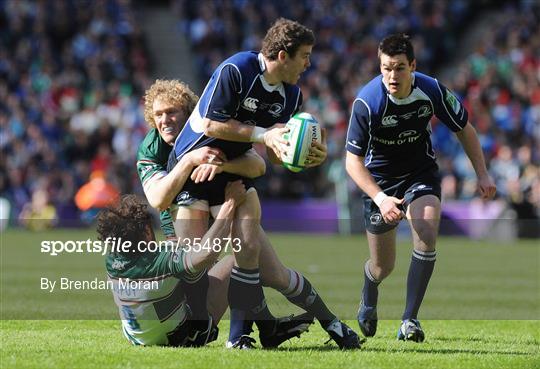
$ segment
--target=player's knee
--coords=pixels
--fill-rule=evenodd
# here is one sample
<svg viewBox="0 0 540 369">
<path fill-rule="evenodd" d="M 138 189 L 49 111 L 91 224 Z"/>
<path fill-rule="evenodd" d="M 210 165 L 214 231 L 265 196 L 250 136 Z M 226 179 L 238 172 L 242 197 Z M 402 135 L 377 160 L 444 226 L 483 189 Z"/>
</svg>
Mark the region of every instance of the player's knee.
<svg viewBox="0 0 540 369">
<path fill-rule="evenodd" d="M 245 248 L 250 249 L 258 248 L 259 246 L 258 238 L 259 226 L 258 222 L 252 220 L 246 219 L 241 220 L 237 221 L 233 224 L 233 237 L 240 239 L 240 245 L 241 249 Z"/>
<path fill-rule="evenodd" d="M 259 257 L 260 249 L 256 244 L 251 244 L 243 242 L 240 244 L 240 249 L 235 254 L 235 258 L 240 267 L 258 265 L 258 261 Z"/>
<path fill-rule="evenodd" d="M 437 235 L 437 228 L 428 223 L 424 221 L 425 222 L 417 222 L 414 227 L 415 233 L 416 231 L 417 236 L 415 240 L 415 249 L 419 249 L 421 251 L 434 251 L 435 247 Z"/>
</svg>

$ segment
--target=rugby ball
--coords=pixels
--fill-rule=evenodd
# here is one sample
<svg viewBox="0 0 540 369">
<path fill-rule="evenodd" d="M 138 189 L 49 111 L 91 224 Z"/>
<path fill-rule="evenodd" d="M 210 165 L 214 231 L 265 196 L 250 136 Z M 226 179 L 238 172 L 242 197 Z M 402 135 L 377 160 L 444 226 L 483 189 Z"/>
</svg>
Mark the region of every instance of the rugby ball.
<svg viewBox="0 0 540 369">
<path fill-rule="evenodd" d="M 321 130 L 318 121 L 309 113 L 302 112 L 295 115 L 287 122 L 286 127 L 289 128 L 289 132 L 283 135 L 289 144 L 282 158 L 283 165 L 288 169 L 294 172 L 299 172 L 305 168 L 305 162 L 308 155 L 311 144 L 314 141 L 321 143 Z"/>
</svg>

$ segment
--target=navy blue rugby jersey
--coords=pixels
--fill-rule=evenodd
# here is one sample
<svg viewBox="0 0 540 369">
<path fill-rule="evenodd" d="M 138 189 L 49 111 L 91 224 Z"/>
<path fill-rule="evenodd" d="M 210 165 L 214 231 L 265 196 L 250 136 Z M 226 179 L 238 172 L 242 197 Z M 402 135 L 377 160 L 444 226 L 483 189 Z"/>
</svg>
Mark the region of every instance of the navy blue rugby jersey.
<svg viewBox="0 0 540 369">
<path fill-rule="evenodd" d="M 365 165 L 375 178 L 385 177 L 399 178 L 431 169 L 438 169 L 430 137 L 431 131 L 430 121 L 433 115 L 442 121 L 452 132 L 458 132 L 464 128 L 468 120 L 468 113 L 454 94 L 435 79 L 414 71 L 411 95 L 403 99 L 393 98 L 386 88 L 380 75 L 372 80 L 360 90 L 353 104 L 346 141 L 346 149 L 353 154 L 365 157 Z"/>
<path fill-rule="evenodd" d="M 219 147 L 226 155 L 229 160 L 241 155 L 252 147 L 252 143 L 235 142 L 223 140 L 205 136 L 202 122 L 205 117 L 215 121 L 224 122 L 232 118 L 246 124 L 267 128 L 277 123 L 286 123 L 302 104 L 302 95 L 298 86 L 285 83 L 274 85 L 268 84 L 263 76 L 265 65 L 261 54 L 254 52 L 240 52 L 227 59 L 217 68 L 206 86 L 198 103 L 183 129 L 175 141 L 174 149 L 177 160 L 190 151 L 205 146 Z"/>
</svg>

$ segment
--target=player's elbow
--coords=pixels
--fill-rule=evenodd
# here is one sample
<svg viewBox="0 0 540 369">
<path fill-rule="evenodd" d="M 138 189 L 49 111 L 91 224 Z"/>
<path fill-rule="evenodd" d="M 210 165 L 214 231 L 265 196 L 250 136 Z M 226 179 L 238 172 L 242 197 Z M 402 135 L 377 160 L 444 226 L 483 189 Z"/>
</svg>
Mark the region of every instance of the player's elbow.
<svg viewBox="0 0 540 369">
<path fill-rule="evenodd" d="M 168 200 L 165 196 L 162 196 L 154 191 L 155 192 L 146 193 L 146 195 L 149 205 L 159 211 L 163 211 L 167 209 L 170 205 L 169 201 Z"/>
<path fill-rule="evenodd" d="M 163 211 L 167 209 L 169 206 L 164 199 L 151 201 L 149 198 L 149 202 L 150 206 L 151 206 L 159 211 Z"/>
<path fill-rule="evenodd" d="M 256 178 L 262 176 L 266 173 L 266 165 L 265 161 L 261 158 L 257 164 L 258 165 L 255 165 L 251 166 L 250 175 L 251 178 Z"/>
<path fill-rule="evenodd" d="M 345 166 L 346 172 L 350 175 L 356 171 L 354 169 L 355 165 L 354 160 L 351 158 L 349 154 L 348 153 L 345 159 Z"/>
<path fill-rule="evenodd" d="M 204 132 L 205 135 L 209 137 L 216 137 L 217 133 L 217 127 L 218 129 L 217 123 L 207 118 L 204 118 L 202 123 Z"/>
</svg>

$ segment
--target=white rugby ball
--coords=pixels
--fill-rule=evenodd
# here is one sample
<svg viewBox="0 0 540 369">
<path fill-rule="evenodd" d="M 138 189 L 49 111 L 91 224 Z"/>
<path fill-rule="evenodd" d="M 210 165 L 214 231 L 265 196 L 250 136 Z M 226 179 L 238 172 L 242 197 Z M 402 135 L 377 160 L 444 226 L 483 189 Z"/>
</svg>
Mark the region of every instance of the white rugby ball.
<svg viewBox="0 0 540 369">
<path fill-rule="evenodd" d="M 305 168 L 305 162 L 308 155 L 311 144 L 314 140 L 320 143 L 322 139 L 320 126 L 317 120 L 309 113 L 302 112 L 295 115 L 287 122 L 286 127 L 289 128 L 289 132 L 283 135 L 289 144 L 285 153 L 283 154 L 282 159 L 283 165 L 288 169 L 294 172 L 299 172 Z"/>
</svg>

